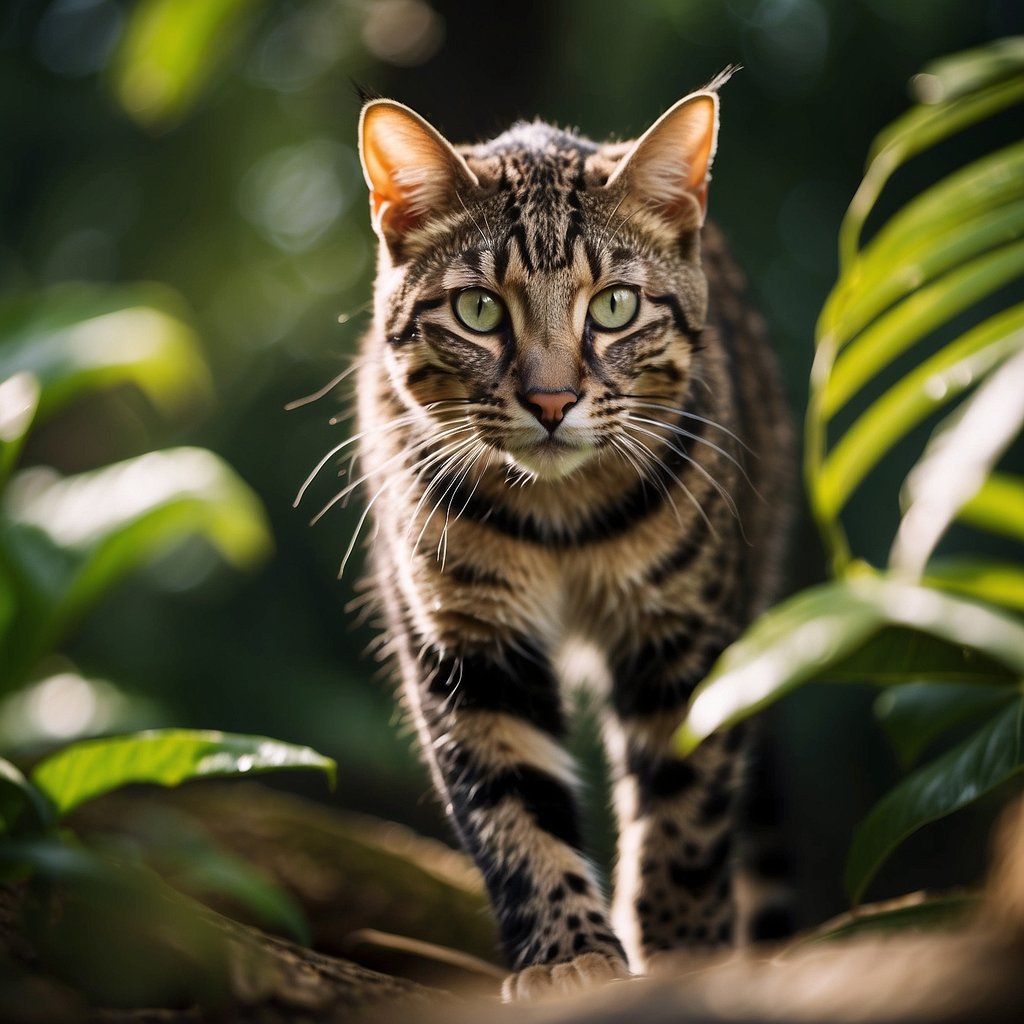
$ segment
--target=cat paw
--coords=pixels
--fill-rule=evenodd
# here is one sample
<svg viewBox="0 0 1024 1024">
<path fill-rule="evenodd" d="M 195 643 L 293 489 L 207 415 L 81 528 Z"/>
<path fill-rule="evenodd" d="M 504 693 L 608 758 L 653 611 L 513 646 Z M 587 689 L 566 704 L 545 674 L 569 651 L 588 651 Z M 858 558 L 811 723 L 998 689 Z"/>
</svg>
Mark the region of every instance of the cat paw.
<svg viewBox="0 0 1024 1024">
<path fill-rule="evenodd" d="M 630 975 L 628 967 L 621 958 L 603 953 L 586 952 L 567 962 L 531 966 L 508 976 L 502 985 L 502 1001 L 507 1002 L 528 1002 L 555 996 L 569 994 L 617 980 L 629 979 Z"/>
</svg>

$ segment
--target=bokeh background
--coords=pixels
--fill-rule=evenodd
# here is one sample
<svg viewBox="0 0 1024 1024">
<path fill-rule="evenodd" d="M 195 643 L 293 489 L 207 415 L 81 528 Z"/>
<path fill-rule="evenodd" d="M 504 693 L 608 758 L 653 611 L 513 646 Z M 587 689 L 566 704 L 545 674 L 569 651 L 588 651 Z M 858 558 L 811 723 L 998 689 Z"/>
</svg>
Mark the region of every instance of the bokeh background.
<svg viewBox="0 0 1024 1024">
<path fill-rule="evenodd" d="M 292 499 L 322 454 L 346 436 L 347 386 L 286 412 L 286 405 L 314 393 L 348 366 L 365 326 L 375 254 L 356 151 L 357 87 L 407 102 L 456 142 L 486 138 L 516 119 L 542 116 L 596 137 L 634 137 L 670 104 L 732 62 L 745 66 L 724 91 L 722 133 L 709 206 L 745 267 L 780 353 L 795 416 L 802 415 L 817 312 L 835 276 L 837 225 L 861 175 L 871 137 L 908 105 L 907 81 L 930 59 L 1024 30 L 1024 13 L 1018 0 L 546 0 L 494 4 L 456 0 L 1 0 L 0 13 L 0 289 L 6 300 L 65 282 L 160 282 L 197 333 L 212 371 L 216 398 L 169 422 L 129 387 L 80 402 L 36 433 L 22 459 L 72 473 L 171 444 L 202 444 L 223 456 L 261 496 L 272 524 L 276 551 L 254 574 L 235 573 L 197 541 L 137 573 L 81 625 L 67 651 L 84 675 L 112 682 L 123 700 L 87 703 L 79 716 L 42 717 L 23 703 L 0 705 L 0 735 L 6 750 L 117 724 L 196 726 L 264 734 L 313 746 L 340 762 L 339 791 L 317 797 L 448 834 L 369 647 L 374 632 L 346 607 L 356 594 L 358 564 L 336 577 L 362 506 L 335 507 L 312 529 L 309 521 L 339 488 L 333 462 L 295 510 Z M 807 919 L 842 910 L 841 863 L 853 824 L 894 777 L 895 763 L 870 720 L 868 695 L 810 688 L 780 708 L 782 768 L 800 838 L 797 857 Z M 925 830 L 893 861 L 876 893 L 948 880 L 950 831 Z M 898 174 L 882 211 L 985 147 L 984 134 L 967 132 Z M 895 474 L 876 505 L 856 505 L 848 525 L 857 550 L 882 559 L 897 516 Z M 801 526 L 791 561 L 791 587 L 821 578 L 821 556 L 809 526 Z M 957 872 L 980 872 L 985 844 L 979 842 Z M 984 832 L 984 808 L 952 825 Z"/>
</svg>

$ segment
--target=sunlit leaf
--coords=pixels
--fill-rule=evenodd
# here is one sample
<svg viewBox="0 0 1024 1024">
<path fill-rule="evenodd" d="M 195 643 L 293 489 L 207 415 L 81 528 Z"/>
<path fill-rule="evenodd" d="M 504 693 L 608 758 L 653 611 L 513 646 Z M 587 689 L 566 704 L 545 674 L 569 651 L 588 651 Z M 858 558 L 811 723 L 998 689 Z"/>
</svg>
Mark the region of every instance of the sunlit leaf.
<svg viewBox="0 0 1024 1024">
<path fill-rule="evenodd" d="M 816 487 L 822 507 L 836 512 L 842 507 L 870 469 L 913 427 L 974 384 L 1000 363 L 1024 347 L 1024 304 L 1020 304 L 982 323 L 907 373 L 871 406 L 844 432 L 820 467 Z"/>
<path fill-rule="evenodd" d="M 911 775 L 883 797 L 857 829 L 849 853 L 846 870 L 846 887 L 852 902 L 857 903 L 883 863 L 897 846 L 921 827 L 968 805 L 1020 771 L 1024 764 L 1022 757 L 1022 717 L 1024 713 L 1024 700 L 1018 699 L 964 742 Z"/>
<path fill-rule="evenodd" d="M 1024 229 L 1024 144 L 1018 144 L 985 158 L 933 186 L 893 216 L 832 290 L 822 313 L 819 330 L 832 336 L 840 348 L 883 311 L 917 289 L 987 251 L 1019 239 Z"/>
<path fill-rule="evenodd" d="M 0 378 L 0 486 L 1 488 L 14 467 L 25 438 L 37 413 L 41 390 L 38 378 L 33 374 L 26 371 L 19 371 L 4 379 Z"/>
<path fill-rule="evenodd" d="M 931 62 L 912 81 L 912 88 L 922 102 L 932 104 L 953 99 L 984 87 L 994 81 L 1024 73 L 1024 37 L 1017 36 L 995 40 L 983 46 L 942 57 Z"/>
<path fill-rule="evenodd" d="M 210 541 L 232 563 L 246 568 L 266 556 L 271 542 L 265 514 L 257 497 L 225 463 L 208 451 L 188 447 L 156 452 L 85 474 L 64 478 L 47 468 L 32 468 L 13 477 L 0 506 L 0 552 L 23 594 L 17 627 L 8 630 L 0 678 L 16 679 L 34 666 L 34 659 L 51 649 L 63 632 L 128 572 L 186 536 L 199 535 Z"/>
<path fill-rule="evenodd" d="M 920 339 L 984 297 L 1024 274 L 1024 242 L 1016 242 L 971 260 L 905 299 L 877 320 L 844 349 L 832 368 L 823 397 L 822 414 L 829 419 L 886 366 Z"/>
<path fill-rule="evenodd" d="M 157 730 L 123 736 L 77 742 L 44 760 L 32 773 L 32 781 L 49 796 L 62 815 L 84 801 L 127 784 L 146 782 L 166 786 L 175 786 L 192 779 L 216 776 L 233 776 L 277 770 L 314 769 L 325 772 L 333 784 L 336 763 L 311 749 L 257 736 L 248 736 L 210 731 L 180 730 Z"/>
<path fill-rule="evenodd" d="M 126 383 L 136 384 L 162 411 L 171 412 L 209 396 L 210 377 L 193 330 L 171 311 L 177 303 L 172 293 L 149 285 L 106 289 L 77 285 L 64 286 L 9 301 L 0 307 L 0 381 L 19 373 L 32 373 L 40 387 L 38 416 L 45 416 L 80 395 L 100 388 Z"/>
<path fill-rule="evenodd" d="M 125 110 L 141 123 L 148 126 L 162 125 L 175 121 L 187 112 L 213 77 L 220 62 L 241 37 L 248 17 L 261 5 L 257 0 L 139 0 L 132 9 L 115 61 L 114 89 Z"/>
<path fill-rule="evenodd" d="M 1009 685 L 1000 686 L 971 684 L 939 683 L 931 680 L 885 689 L 875 701 L 875 711 L 882 723 L 888 738 L 904 767 L 911 765 L 929 745 L 955 726 L 992 714 L 1007 704 L 1020 698 L 1017 687 Z"/>
<path fill-rule="evenodd" d="M 1016 564 L 971 558 L 944 559 L 930 563 L 923 578 L 925 583 L 1019 611 L 1024 611 L 1024 568 Z"/>
<path fill-rule="evenodd" d="M 924 453 L 907 478 L 906 490 L 909 499 L 890 556 L 892 570 L 919 576 L 938 541 L 963 505 L 978 492 L 1000 456 L 1024 427 L 1024 350 L 1023 346 L 1018 353 L 997 369 L 957 411 L 936 430 Z"/>
<path fill-rule="evenodd" d="M 958 518 L 973 526 L 1008 536 L 1024 542 L 1024 479 L 1007 474 L 992 472 L 980 489 L 960 509 Z"/>
<path fill-rule="evenodd" d="M 1024 673 L 1024 626 L 1015 619 L 959 597 L 866 574 L 808 589 L 766 613 L 735 643 L 727 649 L 694 694 L 689 713 L 676 738 L 679 751 L 687 754 L 716 729 L 732 725 L 808 679 L 828 678 L 832 669 L 887 626 L 901 627 L 936 636 L 949 644 L 971 648 L 1019 673 Z M 892 680 L 864 678 L 864 682 Z"/>
<path fill-rule="evenodd" d="M 0 836 L 21 835 L 43 832 L 51 828 L 55 821 L 53 810 L 41 792 L 9 761 L 0 757 Z"/>
<path fill-rule="evenodd" d="M 840 264 L 844 270 L 854 262 L 863 225 L 883 188 L 893 172 L 910 158 L 948 137 L 1024 99 L 1024 75 L 1003 82 L 1004 67 L 994 63 L 988 76 L 978 75 L 974 81 L 995 83 L 936 105 L 916 106 L 888 126 L 874 140 L 869 155 L 868 168 L 840 228 Z"/>
</svg>

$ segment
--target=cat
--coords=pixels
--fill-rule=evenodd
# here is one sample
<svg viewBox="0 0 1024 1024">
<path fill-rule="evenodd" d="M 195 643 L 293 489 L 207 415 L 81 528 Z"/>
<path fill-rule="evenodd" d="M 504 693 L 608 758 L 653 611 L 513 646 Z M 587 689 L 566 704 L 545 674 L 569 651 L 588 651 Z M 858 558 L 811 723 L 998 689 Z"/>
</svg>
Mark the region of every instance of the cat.
<svg viewBox="0 0 1024 1024">
<path fill-rule="evenodd" d="M 600 144 L 542 122 L 520 123 L 488 143 L 454 146 L 407 106 L 381 98 L 364 104 L 358 144 L 379 251 L 372 325 L 364 340 L 356 386 L 361 460 L 374 526 L 369 569 L 401 689 L 440 797 L 466 850 L 483 874 L 510 967 L 502 994 L 510 1001 L 644 972 L 664 950 L 728 947 L 739 934 L 734 838 L 746 738 L 741 727 L 706 741 L 688 760 L 679 759 L 670 744 L 694 686 L 776 591 L 787 515 L 792 436 L 771 350 L 718 231 L 705 218 L 710 170 L 717 146 L 720 87 L 729 72 L 676 103 L 635 142 Z M 582 844 L 575 766 L 564 748 L 570 686 L 579 674 L 604 697 L 606 739 L 620 839 L 611 908 Z"/>
</svg>

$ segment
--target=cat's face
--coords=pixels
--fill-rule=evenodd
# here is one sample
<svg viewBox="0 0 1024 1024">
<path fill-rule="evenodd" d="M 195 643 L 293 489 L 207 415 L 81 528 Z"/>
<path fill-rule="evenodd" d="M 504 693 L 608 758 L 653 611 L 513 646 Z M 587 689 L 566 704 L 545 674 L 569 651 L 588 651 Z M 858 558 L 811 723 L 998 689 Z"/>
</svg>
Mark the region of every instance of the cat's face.
<svg viewBox="0 0 1024 1024">
<path fill-rule="evenodd" d="M 638 465 L 646 461 L 652 439 L 667 436 L 659 426 L 683 400 L 706 307 L 706 286 L 699 264 L 698 236 L 718 118 L 715 94 L 702 91 L 676 105 L 634 145 L 600 146 L 542 124 L 520 125 L 486 145 L 455 149 L 409 109 L 386 101 L 373 101 L 363 112 L 361 148 L 381 250 L 376 297 L 376 326 L 393 386 L 410 412 L 436 420 L 438 440 L 451 446 L 454 469 L 480 458 L 499 459 L 535 477 L 562 478 L 604 452 Z"/>
</svg>

